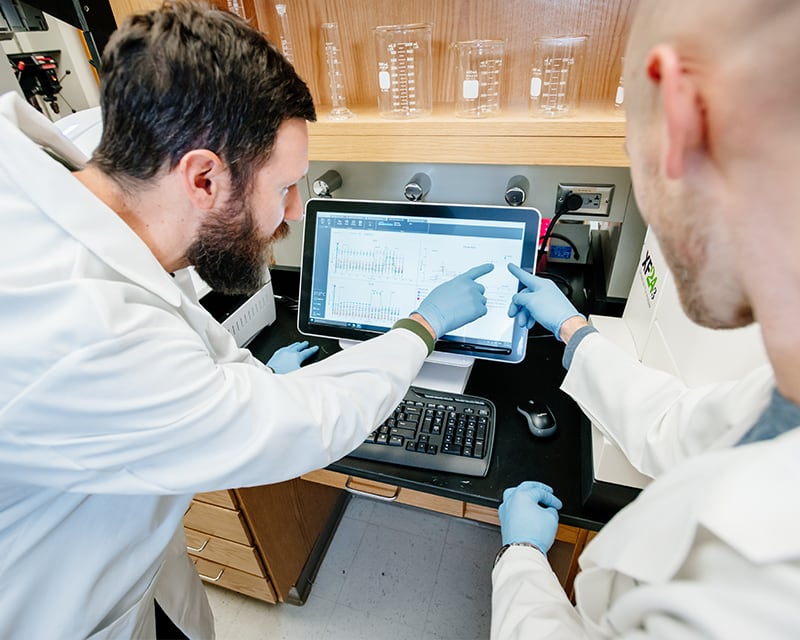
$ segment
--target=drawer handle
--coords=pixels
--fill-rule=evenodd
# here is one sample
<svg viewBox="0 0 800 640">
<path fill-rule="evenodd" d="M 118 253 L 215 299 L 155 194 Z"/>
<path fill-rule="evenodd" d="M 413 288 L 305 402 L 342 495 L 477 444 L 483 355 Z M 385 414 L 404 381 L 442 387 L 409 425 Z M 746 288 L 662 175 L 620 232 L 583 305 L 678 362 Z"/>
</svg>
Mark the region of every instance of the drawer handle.
<svg viewBox="0 0 800 640">
<path fill-rule="evenodd" d="M 398 499 L 399 491 L 399 487 L 395 487 L 394 495 L 389 496 L 383 496 L 366 491 L 353 488 L 350 485 L 350 481 L 352 480 L 352 476 L 348 476 L 344 487 L 346 491 L 352 494 L 373 499 L 375 499 L 386 502 L 392 502 Z"/>
<path fill-rule="evenodd" d="M 193 547 L 192 547 L 187 544 L 187 550 L 190 552 L 197 553 L 201 553 L 205 548 L 209 542 L 209 539 L 205 539 L 201 546 L 197 548 Z"/>
<path fill-rule="evenodd" d="M 214 578 L 210 577 L 198 572 L 199 577 L 203 580 L 210 582 L 218 582 L 222 576 L 224 572 L 224 569 L 220 569 L 219 574 Z"/>
</svg>

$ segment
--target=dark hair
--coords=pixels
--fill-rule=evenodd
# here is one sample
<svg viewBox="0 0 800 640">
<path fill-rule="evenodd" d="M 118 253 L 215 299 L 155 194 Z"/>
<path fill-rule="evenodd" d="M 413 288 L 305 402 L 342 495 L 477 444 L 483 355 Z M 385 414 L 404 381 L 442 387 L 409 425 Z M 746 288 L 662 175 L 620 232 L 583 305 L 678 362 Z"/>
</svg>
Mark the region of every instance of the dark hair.
<svg viewBox="0 0 800 640">
<path fill-rule="evenodd" d="M 172 170 L 186 152 L 203 147 L 217 153 L 230 169 L 234 188 L 245 188 L 258 168 L 269 158 L 279 126 L 289 118 L 317 119 L 311 94 L 292 66 L 263 35 L 234 14 L 192 2 L 167 2 L 158 10 L 128 17 L 109 40 L 102 57 L 100 90 L 104 129 L 101 140 L 91 162 L 124 187 L 135 180 L 144 181 L 154 177 L 162 167 Z"/>
</svg>

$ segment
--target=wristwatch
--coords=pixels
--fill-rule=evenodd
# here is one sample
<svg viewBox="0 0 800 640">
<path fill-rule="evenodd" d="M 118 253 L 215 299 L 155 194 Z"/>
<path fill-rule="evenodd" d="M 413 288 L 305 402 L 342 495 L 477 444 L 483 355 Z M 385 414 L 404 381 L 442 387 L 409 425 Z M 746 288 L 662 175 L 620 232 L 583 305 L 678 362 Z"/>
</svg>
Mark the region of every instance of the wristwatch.
<svg viewBox="0 0 800 640">
<path fill-rule="evenodd" d="M 515 546 L 522 546 L 534 548 L 544 555 L 546 555 L 538 546 L 532 543 L 528 542 L 515 542 L 503 545 L 496 554 L 493 567 L 496 566 L 499 561 L 504 554 L 510 547 Z"/>
</svg>

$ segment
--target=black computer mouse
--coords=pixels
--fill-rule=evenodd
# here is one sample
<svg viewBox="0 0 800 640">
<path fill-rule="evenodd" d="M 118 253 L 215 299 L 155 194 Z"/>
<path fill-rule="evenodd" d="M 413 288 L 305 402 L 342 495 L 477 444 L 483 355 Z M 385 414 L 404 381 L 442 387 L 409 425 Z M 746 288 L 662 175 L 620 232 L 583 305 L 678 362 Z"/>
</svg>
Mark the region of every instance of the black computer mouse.
<svg viewBox="0 0 800 640">
<path fill-rule="evenodd" d="M 517 411 L 525 418 L 529 429 L 532 434 L 537 437 L 546 437 L 552 435 L 556 430 L 556 421 L 552 412 L 547 405 L 539 401 L 529 400 L 516 407 Z"/>
</svg>

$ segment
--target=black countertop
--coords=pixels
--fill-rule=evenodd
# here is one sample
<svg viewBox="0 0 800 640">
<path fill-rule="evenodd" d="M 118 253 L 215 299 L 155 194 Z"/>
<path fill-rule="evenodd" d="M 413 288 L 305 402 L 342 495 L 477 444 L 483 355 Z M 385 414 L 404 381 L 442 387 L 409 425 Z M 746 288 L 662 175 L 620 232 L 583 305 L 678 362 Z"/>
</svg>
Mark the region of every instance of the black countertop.
<svg viewBox="0 0 800 640">
<path fill-rule="evenodd" d="M 610 519 L 617 507 L 592 507 L 585 504 L 592 481 L 590 430 L 589 422 L 574 402 L 558 388 L 565 374 L 561 361 L 564 345 L 551 336 L 534 332 L 529 339 L 526 357 L 522 363 L 513 364 L 476 360 L 464 393 L 490 398 L 496 407 L 496 437 L 488 475 L 483 478 L 444 473 L 346 457 L 329 466 L 333 471 L 494 508 L 500 505 L 504 490 L 526 480 L 537 480 L 549 484 L 564 504 L 559 520 L 564 524 L 597 530 Z M 256 358 L 266 361 L 276 349 L 298 340 L 306 339 L 321 346 L 318 357 L 325 357 L 340 350 L 338 343 L 330 339 L 302 336 L 296 328 L 296 310 L 291 302 L 297 291 L 290 286 L 287 291 L 281 281 L 272 276 L 277 297 L 277 322 L 264 330 L 250 343 L 249 348 Z M 557 421 L 558 429 L 553 436 L 542 438 L 533 437 L 515 406 L 531 397 L 548 404 Z"/>
</svg>

